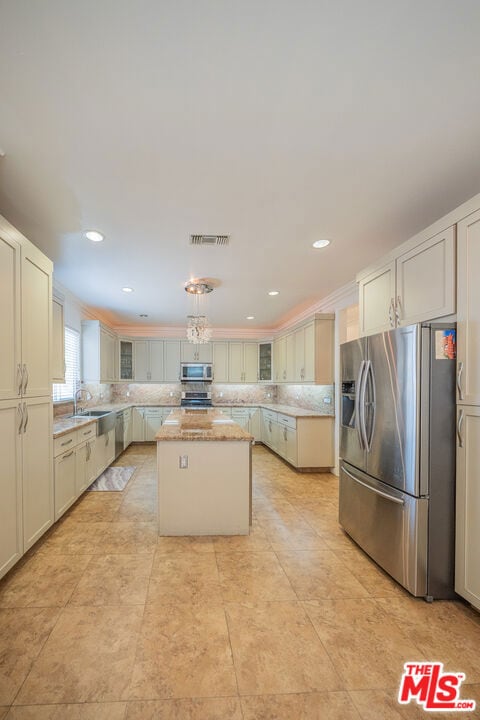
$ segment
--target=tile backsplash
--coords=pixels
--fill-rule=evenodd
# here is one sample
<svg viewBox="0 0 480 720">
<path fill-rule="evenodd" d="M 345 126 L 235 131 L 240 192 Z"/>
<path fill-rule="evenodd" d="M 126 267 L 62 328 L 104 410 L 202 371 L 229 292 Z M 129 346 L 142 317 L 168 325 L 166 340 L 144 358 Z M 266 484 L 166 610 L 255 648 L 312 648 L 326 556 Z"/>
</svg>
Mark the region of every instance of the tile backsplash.
<svg viewBox="0 0 480 720">
<path fill-rule="evenodd" d="M 238 404 L 253 405 L 261 403 L 276 403 L 290 405 L 313 410 L 328 415 L 334 415 L 334 389 L 332 385 L 322 386 L 318 385 L 230 384 L 221 384 L 213 383 L 207 387 L 212 393 L 213 404 Z M 82 407 L 89 407 L 109 403 L 157 403 L 161 405 L 180 405 L 182 389 L 193 389 L 192 387 L 178 383 L 167 384 L 139 383 L 129 383 L 99 384 L 91 383 L 82 386 L 92 394 L 92 400 L 79 402 Z M 73 411 L 73 403 L 59 403 L 54 406 L 54 416 L 68 414 Z"/>
</svg>

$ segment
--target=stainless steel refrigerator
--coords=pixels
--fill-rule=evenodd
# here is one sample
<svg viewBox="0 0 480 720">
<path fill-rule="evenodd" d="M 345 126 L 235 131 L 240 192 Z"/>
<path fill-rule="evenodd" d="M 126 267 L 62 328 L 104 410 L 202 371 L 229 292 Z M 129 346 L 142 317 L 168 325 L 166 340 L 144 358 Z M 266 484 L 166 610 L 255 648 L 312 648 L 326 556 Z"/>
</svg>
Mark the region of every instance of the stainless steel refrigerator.
<svg viewBox="0 0 480 720">
<path fill-rule="evenodd" d="M 411 593 L 428 599 L 454 597 L 455 435 L 455 327 L 439 323 L 404 327 L 346 343 L 341 346 L 341 396 L 339 521 L 348 534 L 385 570 Z"/>
</svg>

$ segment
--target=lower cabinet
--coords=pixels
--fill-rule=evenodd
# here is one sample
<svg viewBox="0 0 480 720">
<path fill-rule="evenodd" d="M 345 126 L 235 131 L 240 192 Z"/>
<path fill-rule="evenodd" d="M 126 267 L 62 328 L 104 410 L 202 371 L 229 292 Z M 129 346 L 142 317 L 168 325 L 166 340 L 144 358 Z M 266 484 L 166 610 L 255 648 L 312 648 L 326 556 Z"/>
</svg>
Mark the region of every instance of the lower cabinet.
<svg viewBox="0 0 480 720">
<path fill-rule="evenodd" d="M 96 424 L 90 424 L 54 439 L 54 504 L 55 520 L 59 519 L 76 500 L 102 473 L 115 459 L 115 429 L 99 437 L 95 436 Z"/>
<path fill-rule="evenodd" d="M 21 422 L 18 408 L 19 404 L 17 400 L 0 401 L 0 436 L 1 440 L 0 465 L 1 491 L 0 514 L 0 578 L 23 556 L 22 505 L 22 436 L 17 432 Z"/>
<path fill-rule="evenodd" d="M 480 545 L 480 484 L 477 470 L 480 466 L 480 406 L 457 406 L 457 458 L 456 481 L 456 551 L 455 574 L 455 591 L 480 611 L 480 564 L 478 560 L 478 549 Z"/>
<path fill-rule="evenodd" d="M 141 407 L 133 407 L 132 410 L 132 442 L 143 442 L 145 438 L 144 415 L 145 409 Z"/>
<path fill-rule="evenodd" d="M 145 427 L 144 434 L 144 440 L 150 442 L 155 440 L 155 436 L 163 422 L 163 412 L 162 408 L 145 408 L 144 417 L 144 423 Z"/>
<path fill-rule="evenodd" d="M 132 408 L 132 442 L 150 442 L 155 441 L 155 436 L 166 418 L 175 407 L 159 406 L 157 407 L 136 407 Z"/>
<path fill-rule="evenodd" d="M 322 416 L 312 417 L 292 417 L 270 410 L 262 409 L 262 442 L 296 468 L 303 469 L 331 468 L 334 464 L 333 436 L 334 424 L 333 417 Z"/>
<path fill-rule="evenodd" d="M 133 438 L 133 430 L 132 411 L 131 407 L 124 410 L 124 446 L 125 450 L 132 442 Z"/>
</svg>

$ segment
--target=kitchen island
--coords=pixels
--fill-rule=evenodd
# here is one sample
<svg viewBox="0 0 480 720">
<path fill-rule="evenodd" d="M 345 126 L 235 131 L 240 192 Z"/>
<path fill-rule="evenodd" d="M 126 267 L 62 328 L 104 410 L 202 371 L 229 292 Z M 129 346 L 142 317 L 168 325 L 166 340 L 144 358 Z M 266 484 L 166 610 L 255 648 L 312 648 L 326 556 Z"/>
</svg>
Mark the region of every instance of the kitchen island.
<svg viewBox="0 0 480 720">
<path fill-rule="evenodd" d="M 159 535 L 248 535 L 251 522 L 251 448 L 253 437 L 220 411 L 213 409 L 175 409 L 170 414 L 156 435 L 159 517 Z"/>
</svg>

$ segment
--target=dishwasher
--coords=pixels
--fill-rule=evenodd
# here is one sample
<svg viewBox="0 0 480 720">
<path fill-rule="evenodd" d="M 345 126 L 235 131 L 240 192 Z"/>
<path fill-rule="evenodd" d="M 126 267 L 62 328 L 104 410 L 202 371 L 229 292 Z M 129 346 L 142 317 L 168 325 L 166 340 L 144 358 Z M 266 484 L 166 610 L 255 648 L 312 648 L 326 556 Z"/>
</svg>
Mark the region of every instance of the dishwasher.
<svg viewBox="0 0 480 720">
<path fill-rule="evenodd" d="M 115 432 L 115 460 L 123 452 L 124 448 L 124 411 L 117 411 L 116 417 Z"/>
</svg>

